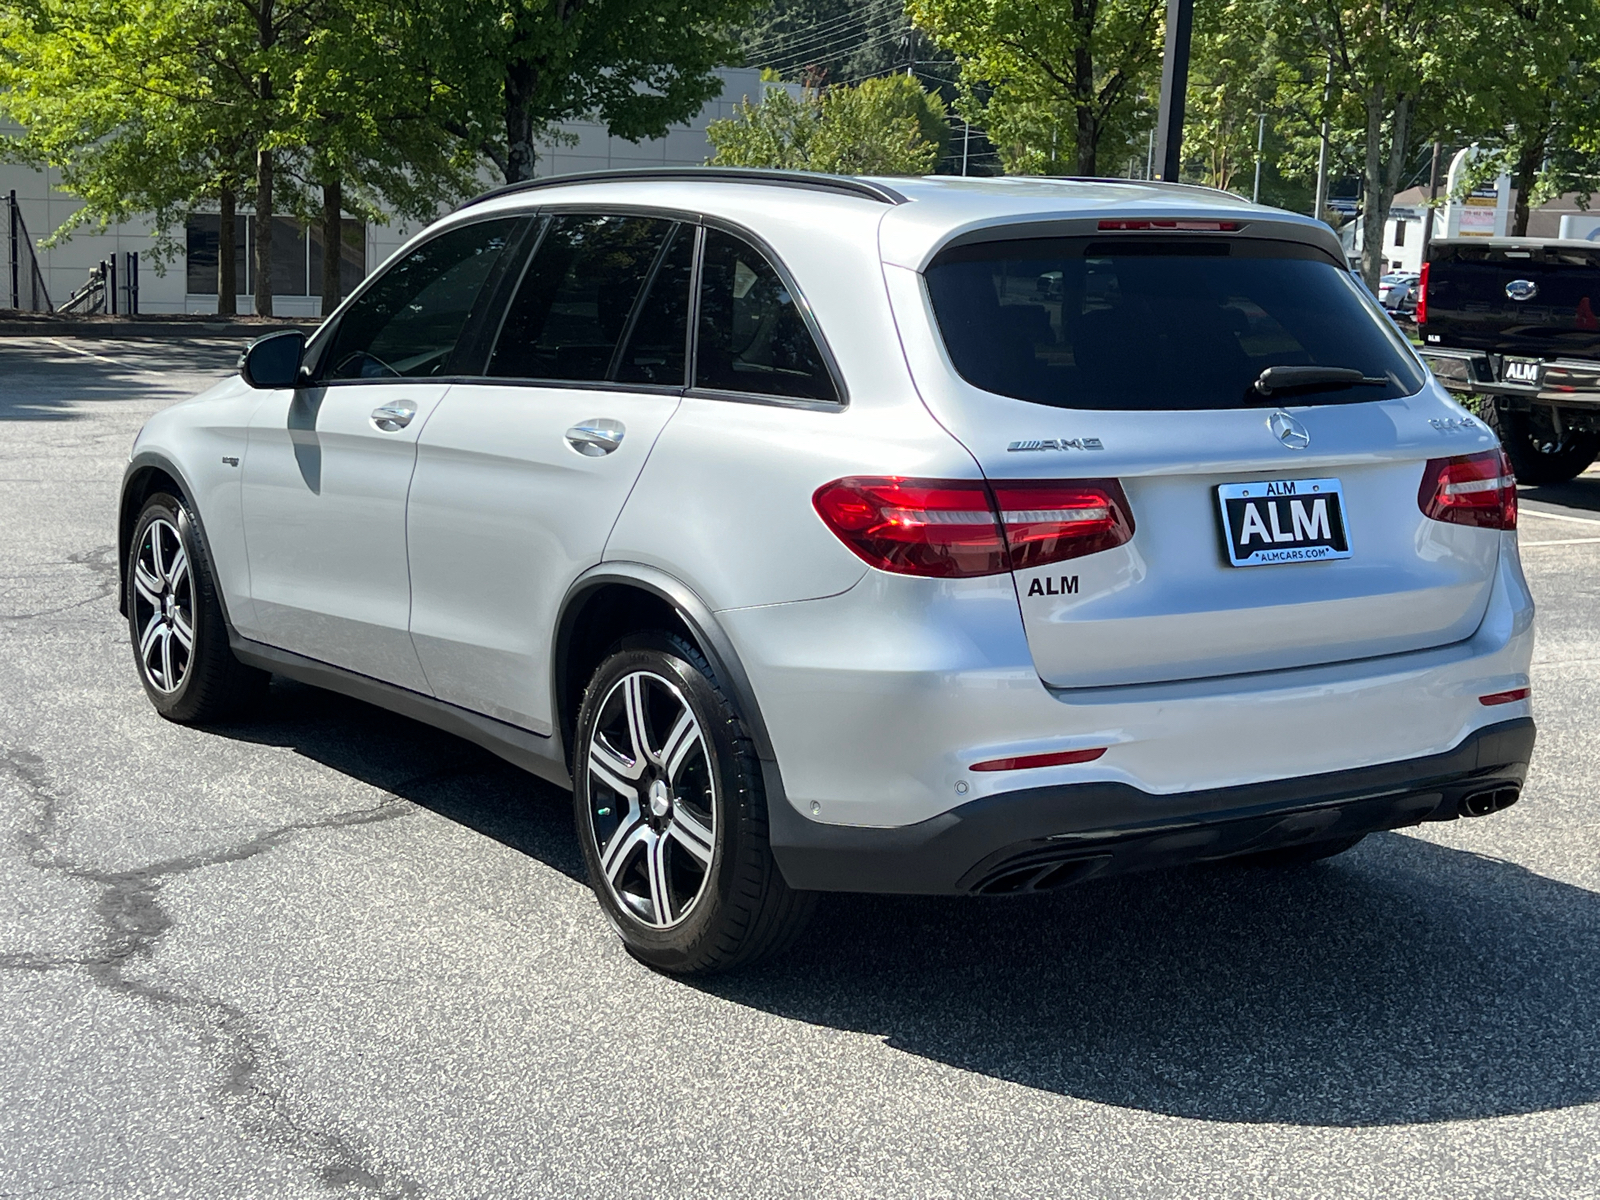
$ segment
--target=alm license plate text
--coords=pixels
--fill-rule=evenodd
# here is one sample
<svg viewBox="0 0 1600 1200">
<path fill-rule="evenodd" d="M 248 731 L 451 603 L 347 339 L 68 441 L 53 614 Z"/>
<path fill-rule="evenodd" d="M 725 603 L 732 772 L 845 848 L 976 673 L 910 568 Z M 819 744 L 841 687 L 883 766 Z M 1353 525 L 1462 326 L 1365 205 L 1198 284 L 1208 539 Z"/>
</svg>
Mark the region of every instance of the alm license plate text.
<svg viewBox="0 0 1600 1200">
<path fill-rule="evenodd" d="M 1348 558 L 1351 554 L 1343 507 L 1342 486 L 1337 478 L 1303 480 L 1268 480 L 1219 486 L 1218 497 L 1230 563 L 1237 567 Z"/>
</svg>

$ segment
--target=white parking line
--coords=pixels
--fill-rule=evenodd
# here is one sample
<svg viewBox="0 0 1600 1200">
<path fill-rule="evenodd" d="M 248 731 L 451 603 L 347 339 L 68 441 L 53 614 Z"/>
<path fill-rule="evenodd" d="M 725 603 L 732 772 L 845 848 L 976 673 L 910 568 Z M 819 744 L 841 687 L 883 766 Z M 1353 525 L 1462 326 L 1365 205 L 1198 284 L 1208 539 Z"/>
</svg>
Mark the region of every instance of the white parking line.
<svg viewBox="0 0 1600 1200">
<path fill-rule="evenodd" d="M 1557 546 L 1591 544 L 1600 544 L 1600 537 L 1524 542 L 1519 542 L 1520 549 L 1548 546 Z"/>
<path fill-rule="evenodd" d="M 1521 506 L 1519 510 L 1519 517 L 1537 517 L 1556 520 L 1562 520 L 1581 523 L 1600 525 L 1600 519 L 1553 513 Z"/>
<path fill-rule="evenodd" d="M 121 369 L 144 373 L 148 373 L 147 369 L 129 364 L 89 351 L 58 338 L 49 338 L 48 341 L 66 350 L 117 366 Z"/>
</svg>

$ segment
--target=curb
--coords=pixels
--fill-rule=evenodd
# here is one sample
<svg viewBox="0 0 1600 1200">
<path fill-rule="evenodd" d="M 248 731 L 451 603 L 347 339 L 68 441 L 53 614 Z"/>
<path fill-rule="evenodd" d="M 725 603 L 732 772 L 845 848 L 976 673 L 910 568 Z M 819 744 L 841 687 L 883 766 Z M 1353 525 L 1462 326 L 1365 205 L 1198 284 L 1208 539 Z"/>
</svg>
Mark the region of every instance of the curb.
<svg viewBox="0 0 1600 1200">
<path fill-rule="evenodd" d="M 166 320 L 157 319 L 57 320 L 46 319 L 0 320 L 0 337 L 129 338 L 150 338 L 221 337 L 250 339 L 283 329 L 300 329 L 309 333 L 320 325 L 320 319 L 297 320 L 289 319 L 270 321 Z"/>
</svg>

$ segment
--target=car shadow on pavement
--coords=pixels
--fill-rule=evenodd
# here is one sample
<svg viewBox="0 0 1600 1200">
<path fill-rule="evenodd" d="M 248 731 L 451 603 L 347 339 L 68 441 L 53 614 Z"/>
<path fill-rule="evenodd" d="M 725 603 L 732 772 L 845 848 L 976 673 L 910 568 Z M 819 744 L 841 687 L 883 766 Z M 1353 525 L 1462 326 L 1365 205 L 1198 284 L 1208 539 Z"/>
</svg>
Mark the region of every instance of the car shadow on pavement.
<svg viewBox="0 0 1600 1200">
<path fill-rule="evenodd" d="M 573 833 L 571 796 L 464 740 L 365 703 L 275 676 L 263 707 L 244 721 L 211 727 L 211 732 L 239 741 L 287 747 L 312 760 L 422 807 L 586 883 L 585 867 Z"/>
<path fill-rule="evenodd" d="M 1293 870 L 1215 866 L 1111 879 L 1044 896 L 1006 900 L 825 896 L 813 927 L 790 954 L 766 967 L 698 985 L 725 999 L 817 1025 L 870 1034 L 902 1051 L 1016 1083 L 1101 1103 L 1202 1120 L 1364 1127 L 1479 1118 L 1563 1108 L 1600 1100 L 1600 895 L 1536 875 L 1512 863 L 1381 833 L 1340 859 Z"/>
<path fill-rule="evenodd" d="M 1226 1122 L 1369 1126 L 1482 1118 L 1558 1109 L 1600 1099 L 1600 894 L 1537 875 L 1515 864 L 1397 834 L 1379 834 L 1335 860 L 1292 870 L 1213 865 L 1116 878 L 1029 898 L 999 899 L 825 895 L 809 932 L 781 959 L 743 972 L 688 983 L 723 1000 L 810 1024 L 871 1035 L 906 1053 L 1062 1095 L 1169 1115 Z M 459 739 L 365 704 L 278 678 L 256 718 L 214 732 L 240 740 L 281 746 L 430 810 L 581 881 L 585 878 L 567 795 Z"/>
<path fill-rule="evenodd" d="M 1600 512 L 1600 475 L 1591 472 L 1563 483 L 1532 486 L 1523 485 L 1518 487 L 1519 497 L 1524 500 L 1554 504 L 1576 509 Z"/>
</svg>

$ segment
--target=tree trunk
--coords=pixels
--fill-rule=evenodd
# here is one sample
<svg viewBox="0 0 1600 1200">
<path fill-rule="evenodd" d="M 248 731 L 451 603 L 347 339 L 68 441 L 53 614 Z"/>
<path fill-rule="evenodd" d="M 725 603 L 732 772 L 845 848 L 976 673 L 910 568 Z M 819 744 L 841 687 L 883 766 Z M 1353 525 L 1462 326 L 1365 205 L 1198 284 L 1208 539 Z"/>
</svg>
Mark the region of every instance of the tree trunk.
<svg viewBox="0 0 1600 1200">
<path fill-rule="evenodd" d="M 1384 267 L 1383 242 L 1389 207 L 1389 198 L 1384 195 L 1384 173 L 1382 169 L 1382 138 L 1385 110 L 1385 90 L 1382 84 L 1374 84 L 1368 92 L 1366 99 L 1367 121 L 1364 168 L 1365 199 L 1362 208 L 1362 231 L 1361 274 L 1368 287 L 1376 294 Z"/>
<path fill-rule="evenodd" d="M 1086 39 L 1074 50 L 1073 75 L 1077 143 L 1076 150 L 1076 175 L 1093 178 L 1097 176 L 1097 153 L 1100 130 L 1096 105 L 1096 94 L 1092 53 Z M 1089 20 L 1092 24 L 1094 5 L 1089 5 Z"/>
<path fill-rule="evenodd" d="M 254 255 L 254 309 L 258 316 L 273 316 L 272 261 L 274 159 L 272 150 L 258 148 L 257 154 Z M 263 51 L 271 50 L 276 41 L 277 34 L 273 21 L 275 0 L 260 0 L 255 10 L 258 28 L 258 44 Z M 257 78 L 262 115 L 266 115 L 273 100 L 273 80 L 264 70 Z"/>
<path fill-rule="evenodd" d="M 323 254 L 321 289 L 321 311 L 324 318 L 330 316 L 341 300 L 342 234 L 342 185 L 339 180 L 323 184 L 322 234 Z"/>
<path fill-rule="evenodd" d="M 1518 157 L 1512 182 L 1517 191 L 1510 234 L 1515 237 L 1526 237 L 1531 208 L 1531 197 L 1539 169 L 1543 162 L 1550 131 L 1546 128 L 1540 128 L 1533 133 L 1523 145 Z"/>
<path fill-rule="evenodd" d="M 258 150 L 255 207 L 254 267 L 254 304 L 256 315 L 273 316 L 272 269 L 273 197 L 274 165 L 273 153 L 269 150 Z"/>
<path fill-rule="evenodd" d="M 1362 218 L 1363 224 L 1362 277 L 1375 295 L 1387 265 L 1383 252 L 1384 235 L 1394 196 L 1404 170 L 1411 132 L 1410 124 L 1414 98 L 1404 94 L 1395 95 L 1392 113 L 1385 113 L 1385 90 L 1381 84 L 1369 92 L 1367 101 L 1368 121 L 1366 149 L 1366 194 Z M 1383 130 L 1386 114 L 1389 118 L 1389 140 L 1387 162 L 1383 161 Z"/>
<path fill-rule="evenodd" d="M 236 237 L 236 192 L 232 185 L 221 187 L 219 198 L 219 228 L 217 278 L 218 298 L 217 311 L 219 315 L 235 315 L 237 311 L 237 277 L 235 253 Z"/>
<path fill-rule="evenodd" d="M 506 183 L 516 183 L 533 179 L 537 155 L 533 140 L 534 124 L 530 107 L 533 96 L 537 72 L 533 64 L 524 59 L 516 59 L 507 64 L 504 93 L 507 144 Z"/>
</svg>

